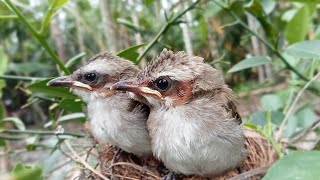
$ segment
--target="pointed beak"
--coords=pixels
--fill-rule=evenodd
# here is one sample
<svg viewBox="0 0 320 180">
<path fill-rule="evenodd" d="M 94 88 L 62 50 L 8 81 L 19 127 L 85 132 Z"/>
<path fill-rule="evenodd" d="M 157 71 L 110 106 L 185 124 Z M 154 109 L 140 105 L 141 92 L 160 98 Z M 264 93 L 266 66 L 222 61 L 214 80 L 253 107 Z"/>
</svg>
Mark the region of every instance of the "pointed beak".
<svg viewBox="0 0 320 180">
<path fill-rule="evenodd" d="M 110 87 L 111 90 L 126 91 L 131 92 L 142 95 L 146 96 L 150 96 L 155 97 L 159 99 L 163 99 L 161 93 L 148 87 L 148 82 L 146 81 L 128 80 L 124 80 L 126 81 L 120 81 L 114 84 Z"/>
<path fill-rule="evenodd" d="M 71 76 L 60 76 L 62 77 L 55 78 L 51 80 L 47 83 L 47 86 L 61 86 L 75 88 L 83 89 L 88 90 L 92 90 L 92 87 L 79 81 L 74 80 Z"/>
</svg>

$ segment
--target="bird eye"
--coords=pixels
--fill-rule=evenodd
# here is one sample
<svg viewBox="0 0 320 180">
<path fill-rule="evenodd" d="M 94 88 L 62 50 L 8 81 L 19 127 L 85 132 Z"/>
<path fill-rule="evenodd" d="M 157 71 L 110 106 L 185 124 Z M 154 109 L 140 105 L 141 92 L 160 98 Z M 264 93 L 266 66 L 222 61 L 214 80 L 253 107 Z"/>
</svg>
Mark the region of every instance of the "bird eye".
<svg viewBox="0 0 320 180">
<path fill-rule="evenodd" d="M 84 79 L 87 81 L 91 82 L 95 81 L 97 76 L 96 73 L 88 73 L 84 75 Z"/>
<path fill-rule="evenodd" d="M 162 78 L 158 78 L 155 83 L 155 84 L 157 88 L 158 89 L 162 91 L 165 91 L 169 88 L 170 84 L 170 79 L 163 77 Z"/>
</svg>

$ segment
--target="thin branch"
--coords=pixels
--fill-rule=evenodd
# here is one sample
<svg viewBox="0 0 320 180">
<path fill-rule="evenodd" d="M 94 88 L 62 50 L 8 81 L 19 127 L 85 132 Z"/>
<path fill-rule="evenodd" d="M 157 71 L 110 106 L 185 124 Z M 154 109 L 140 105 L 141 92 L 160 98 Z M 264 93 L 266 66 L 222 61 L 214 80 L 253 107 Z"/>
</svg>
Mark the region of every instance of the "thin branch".
<svg viewBox="0 0 320 180">
<path fill-rule="evenodd" d="M 32 77 L 22 76 L 6 75 L 0 75 L 0 79 L 9 79 L 18 80 L 31 81 L 40 80 L 44 80 L 48 78 L 36 77 Z"/>
<path fill-rule="evenodd" d="M 4 0 L 6 3 L 11 9 L 18 17 L 18 18 L 31 32 L 34 36 L 40 43 L 43 47 L 49 54 L 52 58 L 53 60 L 60 68 L 65 74 L 70 74 L 70 72 L 64 65 L 59 58 L 49 46 L 49 45 L 45 38 L 39 33 L 36 30 L 28 21 L 26 18 L 18 8 L 9 0 Z"/>
<path fill-rule="evenodd" d="M 280 58 L 281 61 L 285 64 L 286 68 L 290 70 L 296 74 L 299 77 L 305 81 L 309 81 L 309 79 L 303 75 L 296 69 L 291 65 L 288 62 L 271 44 L 266 40 L 261 37 L 254 31 L 249 28 L 245 22 L 244 22 L 230 9 L 229 8 L 222 5 L 215 0 L 214 1 L 215 3 L 222 8 L 227 12 L 234 18 L 236 19 L 236 23 L 237 22 L 241 25 L 249 32 L 253 35 L 257 37 L 270 51 Z"/>
<path fill-rule="evenodd" d="M 152 173 L 151 171 L 144 168 L 138 165 L 126 162 L 118 162 L 113 164 L 108 168 L 111 168 L 115 166 L 123 165 L 133 167 L 133 168 L 141 171 L 141 172 L 145 171 L 148 175 L 153 176 L 155 178 L 160 179 L 160 177 Z"/>
<path fill-rule="evenodd" d="M 76 159 L 74 160 L 79 161 L 80 161 L 80 162 L 84 167 L 88 169 L 92 172 L 99 176 L 101 178 L 105 180 L 109 180 L 109 179 L 99 172 L 92 167 L 84 160 L 78 155 L 69 143 L 68 140 L 65 140 L 64 142 L 68 148 L 75 157 Z"/>
<path fill-rule="evenodd" d="M 138 64 L 141 60 L 146 54 L 157 42 L 166 32 L 170 27 L 176 23 L 179 18 L 180 18 L 186 13 L 191 10 L 195 8 L 195 7 L 199 2 L 201 0 L 196 0 L 198 1 L 193 2 L 190 6 L 183 11 L 181 12 L 173 18 L 169 20 L 165 23 L 161 29 L 157 34 L 146 47 L 145 49 L 139 56 L 136 63 Z"/>
<path fill-rule="evenodd" d="M 65 135 L 77 137 L 85 137 L 85 135 L 84 134 L 72 133 L 57 133 L 53 131 L 49 131 L 35 130 L 25 130 L 9 129 L 5 129 L 0 131 L 1 133 L 18 134 L 30 134 L 47 135 L 55 135 L 53 136 L 60 135 L 58 136 L 63 135 Z"/>
<path fill-rule="evenodd" d="M 305 137 L 311 132 L 317 128 L 318 126 L 319 128 L 320 123 L 320 119 L 318 120 L 313 123 L 307 128 L 303 130 L 303 131 L 292 138 L 288 143 L 289 144 L 293 144 L 299 141 Z"/>
<path fill-rule="evenodd" d="M 279 140 L 282 135 L 282 133 L 284 129 L 285 125 L 287 122 L 295 107 L 298 101 L 304 92 L 312 83 L 313 82 L 320 77 L 320 72 L 315 76 L 312 79 L 306 83 L 304 87 L 300 90 L 293 102 L 285 116 L 285 117 L 282 122 L 279 128 L 279 130 L 276 136 L 276 141 L 280 141 Z"/>
<path fill-rule="evenodd" d="M 263 174 L 265 174 L 269 168 L 271 166 L 264 166 L 262 167 L 256 168 L 251 170 L 238 175 L 228 179 L 229 180 L 241 180 L 250 179 L 250 177 L 252 177 L 256 175 Z"/>
</svg>

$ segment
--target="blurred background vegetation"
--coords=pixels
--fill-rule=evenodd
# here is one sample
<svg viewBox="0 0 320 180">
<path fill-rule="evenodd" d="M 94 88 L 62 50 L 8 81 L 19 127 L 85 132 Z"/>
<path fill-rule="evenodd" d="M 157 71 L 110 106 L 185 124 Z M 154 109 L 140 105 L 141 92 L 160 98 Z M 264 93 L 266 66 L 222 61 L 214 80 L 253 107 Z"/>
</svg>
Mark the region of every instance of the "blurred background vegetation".
<svg viewBox="0 0 320 180">
<path fill-rule="evenodd" d="M 98 164 L 96 154 L 90 150 L 95 146 L 82 129 L 86 120 L 84 103 L 66 89 L 47 87 L 45 83 L 53 77 L 69 73 L 86 63 L 87 59 L 102 51 L 109 51 L 134 62 L 142 67 L 164 48 L 180 51 L 203 57 L 205 61 L 223 72 L 226 82 L 236 91 L 240 98 L 239 108 L 247 126 L 261 132 L 271 141 L 282 158 L 269 169 L 265 179 L 285 178 L 283 169 L 296 168 L 290 173 L 291 177 L 320 177 L 319 170 L 320 128 L 320 108 L 319 103 L 320 87 L 318 78 L 320 61 L 320 21 L 319 0 L 242 0 L 238 1 L 232 0 L 97 0 L 84 1 L 67 0 L 0 0 L 0 172 L 0 179 L 12 178 L 17 179 L 67 179 L 79 176 L 80 167 L 70 165 L 75 159 L 70 157 L 69 147 L 63 142 L 72 140 L 72 147 L 88 154 L 87 161 L 93 167 Z"/>
</svg>

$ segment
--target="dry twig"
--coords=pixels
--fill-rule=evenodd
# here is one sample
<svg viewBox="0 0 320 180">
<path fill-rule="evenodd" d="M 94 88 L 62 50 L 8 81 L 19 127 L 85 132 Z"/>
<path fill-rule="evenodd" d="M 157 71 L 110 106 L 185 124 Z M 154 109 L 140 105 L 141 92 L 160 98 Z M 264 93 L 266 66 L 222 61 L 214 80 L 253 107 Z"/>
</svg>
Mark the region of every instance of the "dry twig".
<svg viewBox="0 0 320 180">
<path fill-rule="evenodd" d="M 88 169 L 95 174 L 101 178 L 105 180 L 110 180 L 92 167 L 84 160 L 78 155 L 67 140 L 64 141 L 64 142 L 68 148 L 74 156 L 78 162 L 80 162 L 84 167 Z"/>
</svg>

